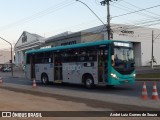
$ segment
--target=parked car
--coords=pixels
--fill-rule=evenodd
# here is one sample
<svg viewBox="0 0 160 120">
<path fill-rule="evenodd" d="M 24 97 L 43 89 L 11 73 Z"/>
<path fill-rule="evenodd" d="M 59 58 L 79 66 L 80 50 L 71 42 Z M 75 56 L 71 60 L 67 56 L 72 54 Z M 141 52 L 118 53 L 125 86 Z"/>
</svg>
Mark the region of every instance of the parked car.
<svg viewBox="0 0 160 120">
<path fill-rule="evenodd" d="M 11 67 L 4 67 L 3 70 L 3 72 L 10 72 L 11 71 Z"/>
</svg>

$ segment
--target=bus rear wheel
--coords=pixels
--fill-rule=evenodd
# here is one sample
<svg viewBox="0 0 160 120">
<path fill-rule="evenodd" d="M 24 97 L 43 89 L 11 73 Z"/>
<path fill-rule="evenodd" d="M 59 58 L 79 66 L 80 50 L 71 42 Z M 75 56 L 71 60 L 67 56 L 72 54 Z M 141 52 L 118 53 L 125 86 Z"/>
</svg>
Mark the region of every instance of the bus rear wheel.
<svg viewBox="0 0 160 120">
<path fill-rule="evenodd" d="M 42 74 L 41 79 L 42 84 L 46 84 L 45 85 L 49 83 L 48 76 L 46 74 Z"/>
<path fill-rule="evenodd" d="M 93 78 L 89 76 L 90 77 L 85 77 L 84 84 L 85 82 L 85 87 L 89 89 L 92 88 L 93 88 L 94 84 Z"/>
</svg>

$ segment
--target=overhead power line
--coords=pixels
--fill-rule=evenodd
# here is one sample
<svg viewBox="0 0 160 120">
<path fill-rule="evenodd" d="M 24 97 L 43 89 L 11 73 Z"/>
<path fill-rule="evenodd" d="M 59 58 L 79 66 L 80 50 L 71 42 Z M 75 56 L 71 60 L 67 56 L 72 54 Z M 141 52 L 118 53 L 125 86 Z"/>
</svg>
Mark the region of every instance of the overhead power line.
<svg viewBox="0 0 160 120">
<path fill-rule="evenodd" d="M 139 7 L 128 2 L 124 0 L 121 1 L 129 5 L 139 9 L 143 9 Z M 153 15 L 160 16 L 160 15 L 146 10 L 145 12 L 149 13 Z"/>
<path fill-rule="evenodd" d="M 44 16 L 48 14 L 50 14 L 58 10 L 66 7 L 73 4 L 74 2 L 75 4 L 75 1 L 69 0 L 65 1 L 67 0 L 64 0 L 64 1 L 58 4 L 48 8 L 47 9 L 34 14 L 28 17 L 22 19 L 13 23 L 3 26 L 0 27 L 0 31 L 11 28 L 12 27 L 14 27 L 25 23 L 35 20 L 33 19 L 37 19 Z"/>
<path fill-rule="evenodd" d="M 135 9 L 131 9 L 131 8 L 124 5 L 123 5 L 117 3 L 115 4 L 120 5 L 118 6 L 114 5 L 112 5 L 113 7 L 118 8 L 125 11 L 131 12 L 133 11 L 130 11 Z M 144 13 L 137 12 L 136 14 L 142 16 L 144 16 L 148 18 L 148 17 L 153 18 L 155 18 L 155 16 Z M 121 6 L 122 7 L 118 7 L 120 6 Z"/>
<path fill-rule="evenodd" d="M 135 14 L 143 16 L 148 18 L 150 19 L 140 19 L 134 22 L 132 19 L 127 19 L 123 17 L 123 21 L 124 20 L 126 19 L 127 23 L 123 23 L 123 24 L 134 25 L 142 25 L 140 24 L 144 25 L 144 23 L 147 24 L 149 22 L 154 22 L 159 20 L 160 19 L 160 15 L 154 13 L 147 10 L 146 10 L 144 11 L 143 11 L 135 13 Z M 132 12 L 131 10 L 134 10 L 132 7 L 140 9 L 141 11 L 142 8 L 136 6 L 130 3 L 126 2 L 124 1 L 126 0 L 120 0 L 124 3 L 120 4 L 118 4 L 122 2 L 113 2 L 116 4 L 112 5 L 112 6 L 125 11 Z M 129 6 L 133 6 L 131 7 Z"/>
<path fill-rule="evenodd" d="M 160 7 L 160 5 L 155 5 L 157 6 L 154 6 L 142 9 L 135 11 L 134 11 L 127 13 L 116 16 L 111 17 L 113 18 L 119 17 L 123 16 L 135 13 L 142 11 L 143 11 L 154 8 L 159 7 Z"/>
</svg>

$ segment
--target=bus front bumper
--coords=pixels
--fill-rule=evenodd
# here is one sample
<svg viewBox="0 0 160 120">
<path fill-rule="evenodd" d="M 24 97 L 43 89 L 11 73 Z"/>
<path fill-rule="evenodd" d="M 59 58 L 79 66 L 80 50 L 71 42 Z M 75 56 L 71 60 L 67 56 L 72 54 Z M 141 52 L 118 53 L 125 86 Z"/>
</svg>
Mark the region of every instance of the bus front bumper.
<svg viewBox="0 0 160 120">
<path fill-rule="evenodd" d="M 135 73 L 134 73 L 130 75 L 122 75 L 124 76 L 113 74 L 111 73 L 110 79 L 109 80 L 109 84 L 112 85 L 117 85 L 126 84 L 130 84 L 135 82 Z"/>
</svg>

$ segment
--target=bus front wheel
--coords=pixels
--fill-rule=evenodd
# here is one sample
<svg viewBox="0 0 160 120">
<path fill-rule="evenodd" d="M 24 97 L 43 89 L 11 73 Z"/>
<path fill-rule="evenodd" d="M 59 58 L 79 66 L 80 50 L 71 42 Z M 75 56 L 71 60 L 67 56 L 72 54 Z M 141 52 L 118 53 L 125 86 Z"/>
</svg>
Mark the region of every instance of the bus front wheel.
<svg viewBox="0 0 160 120">
<path fill-rule="evenodd" d="M 45 85 L 49 83 L 48 76 L 46 74 L 42 74 L 41 79 L 42 84 L 46 84 Z"/>
<path fill-rule="evenodd" d="M 85 82 L 85 87 L 89 89 L 92 88 L 93 88 L 94 84 L 93 78 L 89 76 L 87 77 L 85 77 L 84 84 Z"/>
</svg>

